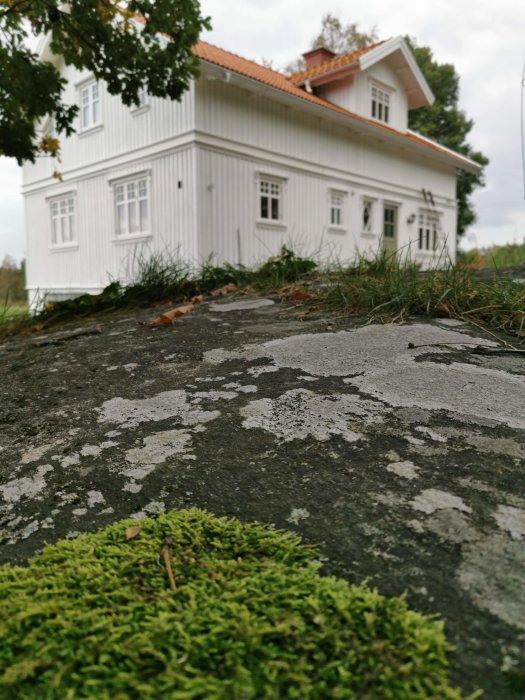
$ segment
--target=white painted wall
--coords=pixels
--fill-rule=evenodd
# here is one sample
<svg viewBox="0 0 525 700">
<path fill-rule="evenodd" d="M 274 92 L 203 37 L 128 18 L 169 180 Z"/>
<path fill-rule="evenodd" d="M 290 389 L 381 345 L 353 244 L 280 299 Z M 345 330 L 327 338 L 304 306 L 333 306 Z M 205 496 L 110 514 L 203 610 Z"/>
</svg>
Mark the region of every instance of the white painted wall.
<svg viewBox="0 0 525 700">
<path fill-rule="evenodd" d="M 61 162 L 57 163 L 50 157 L 38 158 L 36 164 L 27 163 L 24 167 L 24 185 L 28 186 L 41 182 L 50 177 L 54 169 L 58 169 L 65 179 L 76 176 L 77 171 L 95 163 L 98 168 L 104 168 L 111 164 L 112 159 L 119 156 L 137 157 L 141 150 L 153 143 L 161 143 L 192 131 L 194 122 L 194 106 L 193 83 L 190 90 L 183 95 L 181 102 L 174 102 L 168 99 L 150 98 L 150 105 L 139 110 L 127 107 L 121 102 L 120 97 L 111 95 L 107 91 L 105 85 L 101 83 L 101 95 L 102 125 L 83 133 L 80 129 L 80 117 L 77 116 L 75 127 L 78 132 L 67 138 L 61 137 Z M 70 66 L 62 68 L 62 74 L 69 81 L 64 98 L 65 104 L 79 104 L 79 89 L 89 81 L 90 73 L 80 72 Z"/>
<path fill-rule="evenodd" d="M 200 142 L 208 144 L 199 150 L 198 168 L 199 242 L 201 257 L 216 253 L 218 261 L 238 261 L 240 236 L 240 258 L 245 265 L 259 262 L 276 253 L 283 241 L 309 254 L 316 253 L 325 259 L 339 257 L 344 260 L 352 259 L 356 252 L 374 252 L 381 244 L 383 203 L 392 203 L 398 206 L 399 237 L 398 246 L 424 266 L 431 264 L 435 255 L 418 250 L 417 220 L 410 225 L 407 220 L 426 206 L 421 189 L 430 190 L 441 216 L 443 244 L 447 238 L 447 256 L 455 257 L 455 170 L 400 147 L 395 148 L 381 141 L 360 135 L 326 121 L 266 99 L 252 96 L 249 92 L 229 83 L 207 81 L 198 85 L 196 92 L 196 122 Z M 283 178 L 285 182 L 285 228 L 256 225 L 258 207 L 257 176 L 260 172 Z M 345 207 L 346 232 L 330 231 L 328 196 L 330 188 L 346 192 Z M 376 201 L 376 225 L 372 234 L 362 235 L 362 201 L 364 196 Z"/>
<path fill-rule="evenodd" d="M 186 261 L 197 260 L 196 149 L 191 146 L 147 160 L 139 160 L 125 167 L 104 170 L 97 174 L 38 190 L 26 196 L 26 221 L 28 241 L 27 276 L 30 298 L 46 296 L 50 299 L 86 292 L 98 292 L 112 280 L 129 281 L 136 273 L 139 259 L 158 253 L 177 256 Z M 115 218 L 113 184 L 115 180 L 148 172 L 151 179 L 151 235 L 117 238 L 115 234 Z M 74 191 L 76 199 L 76 224 L 77 246 L 52 248 L 49 198 Z"/>
</svg>

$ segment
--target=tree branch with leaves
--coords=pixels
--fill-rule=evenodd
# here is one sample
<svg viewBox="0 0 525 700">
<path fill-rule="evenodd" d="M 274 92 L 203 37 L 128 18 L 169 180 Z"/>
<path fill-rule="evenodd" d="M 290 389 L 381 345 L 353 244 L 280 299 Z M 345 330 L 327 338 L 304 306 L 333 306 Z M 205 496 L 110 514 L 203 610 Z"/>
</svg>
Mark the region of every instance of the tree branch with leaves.
<svg viewBox="0 0 525 700">
<path fill-rule="evenodd" d="M 125 105 L 139 104 L 139 91 L 145 87 L 152 96 L 180 99 L 198 73 L 198 62 L 191 51 L 203 29 L 210 29 L 210 18 L 202 16 L 198 0 L 131 0 L 124 6 L 114 0 L 42 0 L 0 0 L 0 155 L 15 157 L 19 163 L 28 160 L 33 162 L 38 154 L 58 154 L 59 140 L 49 134 L 39 133 L 37 125 L 52 116 L 56 135 L 74 133 L 78 106 L 66 104 L 63 98 L 67 81 L 59 74 L 59 60 L 80 70 L 88 70 L 99 80 L 105 81 L 109 94 L 120 95 Z M 42 60 L 27 47 L 30 34 L 50 36 L 50 51 L 57 60 Z"/>
</svg>

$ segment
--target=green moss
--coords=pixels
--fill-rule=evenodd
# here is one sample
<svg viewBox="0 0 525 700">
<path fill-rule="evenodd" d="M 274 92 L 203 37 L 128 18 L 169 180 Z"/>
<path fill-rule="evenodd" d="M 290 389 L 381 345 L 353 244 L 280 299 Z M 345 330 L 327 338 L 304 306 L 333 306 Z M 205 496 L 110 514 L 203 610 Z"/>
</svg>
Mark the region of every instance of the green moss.
<svg viewBox="0 0 525 700">
<path fill-rule="evenodd" d="M 0 698 L 15 699 L 173 699 L 351 698 L 368 699 L 458 699 L 461 695 L 447 685 L 447 645 L 441 623 L 409 610 L 403 599 L 388 599 L 367 588 L 320 575 L 313 548 L 304 546 L 292 535 L 213 516 L 195 509 L 161 515 L 158 519 L 141 521 L 141 534 L 126 542 L 126 530 L 137 521 L 121 521 L 99 532 L 49 546 L 25 568 L 0 567 Z M 178 588 L 175 594 L 169 589 L 165 571 L 158 557 L 165 536 L 172 537 L 172 565 Z"/>
</svg>

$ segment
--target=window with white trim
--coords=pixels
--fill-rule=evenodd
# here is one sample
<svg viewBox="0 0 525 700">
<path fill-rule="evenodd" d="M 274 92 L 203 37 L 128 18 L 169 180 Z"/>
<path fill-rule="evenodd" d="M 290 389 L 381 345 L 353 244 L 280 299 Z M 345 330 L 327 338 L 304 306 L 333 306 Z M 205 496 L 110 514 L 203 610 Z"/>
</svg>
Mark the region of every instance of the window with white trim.
<svg viewBox="0 0 525 700">
<path fill-rule="evenodd" d="M 71 244 L 76 242 L 75 219 L 75 197 L 70 195 L 59 199 L 55 199 L 50 202 L 51 224 L 51 242 L 52 246 L 62 246 Z"/>
<path fill-rule="evenodd" d="M 418 241 L 418 248 L 422 251 L 436 251 L 438 246 L 439 230 L 439 214 L 434 212 L 422 211 L 419 214 Z"/>
<path fill-rule="evenodd" d="M 344 214 L 345 194 L 346 193 L 334 190 L 330 190 L 329 194 L 330 210 L 329 219 L 331 227 L 339 228 L 343 228 L 345 224 Z"/>
<path fill-rule="evenodd" d="M 372 83 L 371 86 L 371 114 L 372 118 L 385 123 L 389 123 L 390 119 L 390 92 L 378 84 Z"/>
<path fill-rule="evenodd" d="M 149 95 L 147 91 L 147 87 L 143 84 L 139 89 L 137 94 L 139 102 L 135 109 L 141 109 L 149 104 Z"/>
<path fill-rule="evenodd" d="M 137 179 L 116 183 L 114 187 L 116 237 L 150 234 L 150 191 L 149 180 L 146 176 Z"/>
<path fill-rule="evenodd" d="M 363 233 L 372 233 L 373 227 L 373 223 L 374 201 L 369 199 L 363 199 L 362 208 L 362 214 L 361 229 Z"/>
<path fill-rule="evenodd" d="M 101 124 L 102 120 L 101 104 L 100 85 L 98 82 L 93 82 L 80 89 L 80 109 L 81 129 L 86 130 Z"/>
<path fill-rule="evenodd" d="M 279 180 L 261 177 L 259 181 L 259 218 L 261 221 L 278 223 L 283 220 L 283 182 Z"/>
<path fill-rule="evenodd" d="M 398 209 L 396 206 L 385 204 L 383 210 L 383 234 L 384 238 L 395 238 L 397 231 L 397 215 Z"/>
</svg>

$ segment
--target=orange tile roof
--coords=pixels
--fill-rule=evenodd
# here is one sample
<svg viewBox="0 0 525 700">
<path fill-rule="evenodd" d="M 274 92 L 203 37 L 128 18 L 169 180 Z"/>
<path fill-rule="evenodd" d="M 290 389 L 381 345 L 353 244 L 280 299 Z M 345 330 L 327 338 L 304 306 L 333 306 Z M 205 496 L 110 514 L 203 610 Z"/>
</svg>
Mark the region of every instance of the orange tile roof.
<svg viewBox="0 0 525 700">
<path fill-rule="evenodd" d="M 301 71 L 290 76 L 290 80 L 295 84 L 299 85 L 306 81 L 324 74 L 334 71 L 352 64 L 358 60 L 363 55 L 383 44 L 384 40 L 379 42 L 366 46 L 349 53 L 338 56 L 326 62 L 312 68 Z"/>
<path fill-rule="evenodd" d="M 199 40 L 192 50 L 195 57 L 201 60 L 238 74 L 323 108 L 336 112 L 353 120 L 373 127 L 380 133 L 389 134 L 459 161 L 464 161 L 468 159 L 413 133 L 403 133 L 388 126 L 356 114 L 333 103 L 308 92 L 294 84 L 296 76 L 289 77 L 244 58 L 203 41 Z M 360 56 L 367 51 L 360 50 Z M 368 49 L 374 48 L 380 44 L 376 44 Z M 334 59 L 330 64 L 339 59 Z"/>
</svg>

